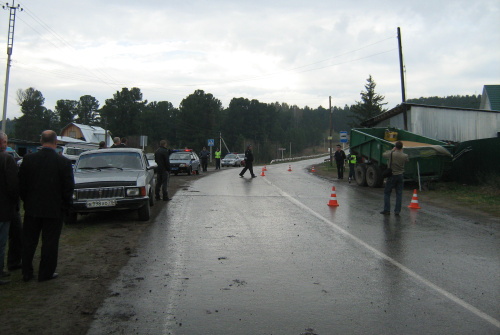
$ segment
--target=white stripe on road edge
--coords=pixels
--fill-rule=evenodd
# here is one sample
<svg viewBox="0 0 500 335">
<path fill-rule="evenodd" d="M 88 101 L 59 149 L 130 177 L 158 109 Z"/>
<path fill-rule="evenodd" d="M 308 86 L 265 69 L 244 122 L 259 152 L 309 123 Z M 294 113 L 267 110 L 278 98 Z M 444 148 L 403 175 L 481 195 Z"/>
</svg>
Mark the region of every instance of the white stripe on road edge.
<svg viewBox="0 0 500 335">
<path fill-rule="evenodd" d="M 319 214 L 296 199 L 268 180 L 263 178 L 263 180 L 271 186 L 276 188 L 280 194 L 291 202 L 307 211 L 319 219 L 328 224 L 333 228 L 345 236 L 351 239 L 360 245 L 372 252 L 372 253 L 394 265 L 415 279 L 459 305 L 483 319 L 487 321 L 498 328 L 500 328 L 500 321 L 476 308 L 453 294 L 434 284 L 416 273 L 394 259 L 374 248 L 365 242 Z"/>
</svg>

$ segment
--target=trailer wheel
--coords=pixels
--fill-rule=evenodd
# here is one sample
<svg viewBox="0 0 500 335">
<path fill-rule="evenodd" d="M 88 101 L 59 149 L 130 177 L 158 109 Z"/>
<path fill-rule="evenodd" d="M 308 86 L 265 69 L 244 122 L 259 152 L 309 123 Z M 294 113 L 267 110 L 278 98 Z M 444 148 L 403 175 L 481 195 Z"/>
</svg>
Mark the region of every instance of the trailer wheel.
<svg viewBox="0 0 500 335">
<path fill-rule="evenodd" d="M 366 164 L 362 163 L 364 164 L 358 164 L 355 169 L 355 175 L 356 183 L 360 186 L 365 186 L 367 185 L 366 180 Z"/>
<path fill-rule="evenodd" d="M 381 187 L 383 183 L 383 180 L 380 168 L 377 164 L 372 164 L 367 167 L 366 172 L 366 182 L 368 186 L 374 188 Z"/>
</svg>

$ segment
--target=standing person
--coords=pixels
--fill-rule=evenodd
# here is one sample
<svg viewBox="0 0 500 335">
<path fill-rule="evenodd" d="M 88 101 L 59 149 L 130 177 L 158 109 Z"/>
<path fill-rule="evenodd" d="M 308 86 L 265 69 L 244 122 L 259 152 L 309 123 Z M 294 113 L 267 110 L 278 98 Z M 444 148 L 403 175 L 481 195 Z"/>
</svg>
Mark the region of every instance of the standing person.
<svg viewBox="0 0 500 335">
<path fill-rule="evenodd" d="M 168 195 L 168 191 L 170 168 L 170 164 L 169 157 L 173 150 L 167 149 L 167 140 L 160 140 L 160 146 L 155 152 L 155 161 L 157 164 L 157 178 L 155 188 L 155 196 L 156 200 L 160 200 L 160 190 L 162 191 L 163 201 L 170 201 L 171 199 Z"/>
<path fill-rule="evenodd" d="M 248 145 L 247 149 L 245 152 L 245 166 L 238 176 L 243 177 L 244 173 L 248 170 L 249 170 L 252 178 L 255 178 L 256 176 L 253 171 L 253 161 L 254 159 L 252 151 L 252 145 Z"/>
<path fill-rule="evenodd" d="M 128 147 L 127 143 L 127 139 L 126 137 L 122 137 L 120 141 L 121 142 L 118 147 L 122 148 L 123 147 Z"/>
<path fill-rule="evenodd" d="M 357 162 L 357 158 L 355 154 L 350 153 L 347 157 L 349 165 L 349 176 L 348 178 L 350 184 L 351 180 L 355 179 L 355 167 Z"/>
<path fill-rule="evenodd" d="M 340 145 L 336 145 L 336 150 L 334 154 L 334 158 L 336 162 L 338 175 L 338 179 L 343 179 L 344 166 L 344 162 L 346 158 L 345 152 L 342 150 Z"/>
<path fill-rule="evenodd" d="M 200 153 L 201 163 L 203 172 L 207 172 L 208 160 L 210 156 L 209 150 L 208 152 L 206 149 L 206 147 L 203 147 L 202 151 Z"/>
<path fill-rule="evenodd" d="M 8 138 L 6 134 L 0 131 L 0 216 L 0 284 L 7 284 L 9 280 L 2 279 L 11 275 L 7 272 L 4 272 L 5 251 L 7 242 L 9 235 L 10 222 L 13 220 L 18 205 L 19 193 L 19 186 L 17 172 L 17 165 L 14 158 L 5 152 L 6 150 Z"/>
<path fill-rule="evenodd" d="M 120 147 L 120 138 L 118 137 L 114 137 L 113 140 L 113 146 L 112 144 L 111 148 L 116 148 Z"/>
<path fill-rule="evenodd" d="M 215 168 L 216 170 L 221 168 L 221 152 L 219 148 L 217 148 L 215 152 L 215 156 L 216 166 Z"/>
<path fill-rule="evenodd" d="M 51 130 L 47 130 L 41 133 L 41 141 L 42 149 L 35 153 L 25 156 L 19 172 L 20 186 L 20 194 L 23 201 L 25 210 L 23 232 L 23 252 L 22 263 L 23 281 L 29 281 L 34 277 L 33 260 L 41 232 L 42 238 L 41 257 L 38 272 L 38 281 L 44 281 L 57 278 L 59 274 L 55 272 L 57 265 L 59 240 L 63 224 L 63 217 L 71 206 L 74 187 L 74 179 L 71 161 L 56 153 L 57 143 L 57 134 Z"/>
<path fill-rule="evenodd" d="M 402 200 L 402 195 L 404 183 L 403 175 L 405 163 L 409 161 L 408 155 L 403 153 L 403 142 L 397 141 L 394 148 L 383 153 L 384 158 L 388 159 L 388 166 L 390 166 L 392 170 L 392 176 L 387 178 L 384 193 L 384 210 L 379 213 L 386 215 L 390 214 L 390 199 L 393 187 L 396 190 L 396 202 L 394 211 L 395 215 L 399 215 L 401 210 Z"/>
<path fill-rule="evenodd" d="M 105 141 L 101 141 L 100 140 L 98 149 L 103 149 L 107 148 L 106 143 Z"/>
</svg>

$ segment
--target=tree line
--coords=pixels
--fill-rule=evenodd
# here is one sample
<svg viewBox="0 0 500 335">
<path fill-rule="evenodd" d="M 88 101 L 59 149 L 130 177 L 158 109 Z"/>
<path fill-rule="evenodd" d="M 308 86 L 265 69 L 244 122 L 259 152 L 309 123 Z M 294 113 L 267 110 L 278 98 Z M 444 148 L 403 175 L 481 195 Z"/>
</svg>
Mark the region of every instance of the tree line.
<svg viewBox="0 0 500 335">
<path fill-rule="evenodd" d="M 215 139 L 217 144 L 220 133 L 231 152 L 243 152 L 247 144 L 252 143 L 260 161 L 278 157 L 278 148 L 289 148 L 291 143 L 293 154 L 297 154 L 306 148 L 323 146 L 330 130 L 330 110 L 324 107 L 311 108 L 307 106 L 302 108 L 282 102 L 264 103 L 255 99 L 233 98 L 227 107 L 223 107 L 221 101 L 211 94 L 198 89 L 181 101 L 179 107 L 174 107 L 170 101 L 157 101 L 149 102 L 144 99 L 140 88 L 124 88 L 116 93 L 101 106 L 97 98 L 85 94 L 78 100 L 58 100 L 53 111 L 44 107 L 45 99 L 40 91 L 30 87 L 25 90 L 17 90 L 17 100 L 23 116 L 7 121 L 7 134 L 12 138 L 37 141 L 41 132 L 46 129 L 60 130 L 71 122 L 99 126 L 110 131 L 114 136 L 127 137 L 147 135 L 151 149 L 155 149 L 160 139 L 167 139 L 172 147 L 200 149 L 207 144 L 207 139 Z M 363 121 L 385 111 L 384 96 L 375 92 L 376 84 L 370 75 L 360 95 L 361 100 L 350 106 L 339 107 L 333 106 L 331 112 L 334 135 L 334 140 L 338 140 L 338 131 L 349 131 L 352 127 L 356 127 Z M 461 103 L 478 98 L 466 96 Z"/>
</svg>

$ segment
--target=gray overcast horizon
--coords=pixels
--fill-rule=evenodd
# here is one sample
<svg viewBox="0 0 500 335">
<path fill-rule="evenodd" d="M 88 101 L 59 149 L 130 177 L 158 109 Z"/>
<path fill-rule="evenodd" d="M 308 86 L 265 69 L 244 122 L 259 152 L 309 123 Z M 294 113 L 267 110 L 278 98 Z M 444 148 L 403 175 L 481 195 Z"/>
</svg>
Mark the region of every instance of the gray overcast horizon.
<svg viewBox="0 0 500 335">
<path fill-rule="evenodd" d="M 401 93 L 397 35 L 397 27 L 401 28 L 406 77 L 406 98 L 437 96 L 481 94 L 483 85 L 500 83 L 500 0 L 456 1 L 423 0 L 417 1 L 315 1 L 293 0 L 264 1 L 260 0 L 170 1 L 151 0 L 146 2 L 110 0 L 106 1 L 24 0 L 14 2 L 25 10 L 17 12 L 9 89 L 7 118 L 22 116 L 16 100 L 18 89 L 36 88 L 45 96 L 45 107 L 53 110 L 58 99 L 78 100 L 83 95 L 95 96 L 101 105 L 124 87 L 138 87 L 147 101 L 170 101 L 176 108 L 184 98 L 198 89 L 212 94 L 227 107 L 231 99 L 242 97 L 268 103 L 281 102 L 302 107 L 328 107 L 328 97 L 332 95 L 332 106 L 352 105 L 359 99 L 370 74 L 377 84 L 376 92 L 386 97 L 387 107 L 392 108 L 401 102 Z M 10 11 L 4 10 L 0 15 L 0 44 L 6 47 Z M 0 64 L 0 77 L 5 78 L 7 53 L 3 53 Z"/>
</svg>

